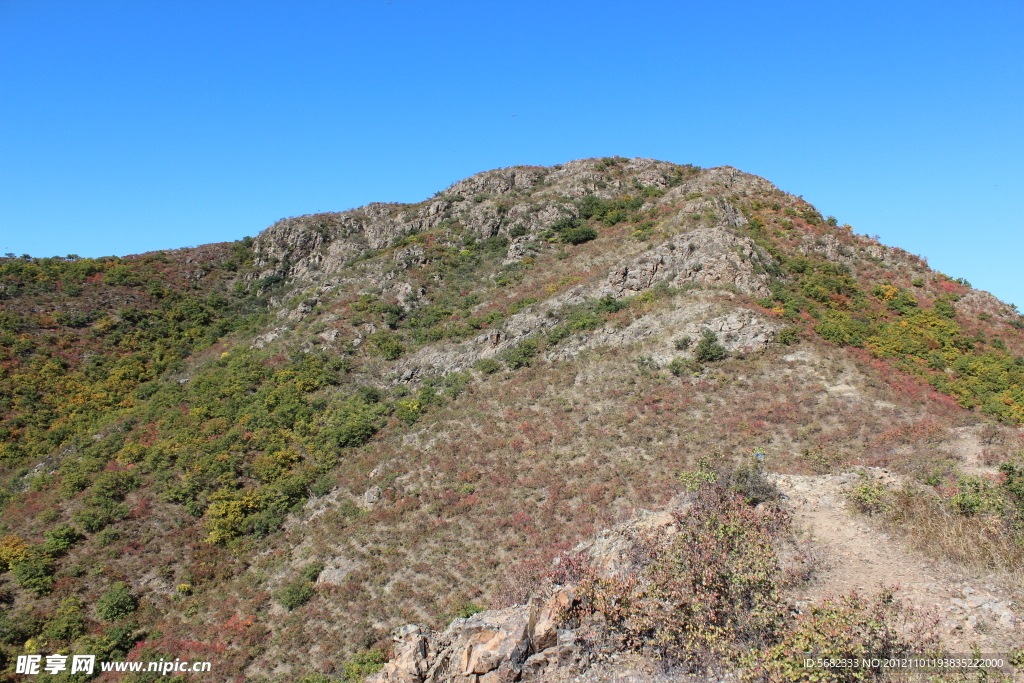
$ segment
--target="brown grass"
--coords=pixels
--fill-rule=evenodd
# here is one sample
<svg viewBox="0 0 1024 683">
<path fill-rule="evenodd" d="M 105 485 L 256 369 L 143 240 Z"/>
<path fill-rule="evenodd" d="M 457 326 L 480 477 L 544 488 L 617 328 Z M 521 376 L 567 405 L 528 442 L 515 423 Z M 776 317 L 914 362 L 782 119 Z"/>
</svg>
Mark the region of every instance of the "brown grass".
<svg viewBox="0 0 1024 683">
<path fill-rule="evenodd" d="M 1007 519 L 996 515 L 981 515 L 967 516 L 954 512 L 936 495 L 912 488 L 906 488 L 895 493 L 891 507 L 885 514 L 886 521 L 906 539 L 914 549 L 929 557 L 952 562 L 979 572 L 999 572 L 1019 587 L 1024 577 L 1024 537 L 1013 531 Z"/>
</svg>

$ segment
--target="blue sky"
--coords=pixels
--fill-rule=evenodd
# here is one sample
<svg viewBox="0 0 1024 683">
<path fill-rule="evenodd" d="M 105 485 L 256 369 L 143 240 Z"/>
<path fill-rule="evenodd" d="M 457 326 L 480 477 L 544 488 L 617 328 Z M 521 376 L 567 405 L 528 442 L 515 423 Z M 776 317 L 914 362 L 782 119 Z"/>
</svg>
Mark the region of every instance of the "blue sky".
<svg viewBox="0 0 1024 683">
<path fill-rule="evenodd" d="M 1020 262 L 1024 251 L 1024 40 L 1024 2 L 663 2 L 343 0 L 334 2 L 233 0 L 0 0 L 0 253 L 98 256 L 186 246 L 254 235 L 280 217 L 351 208 L 372 201 L 418 201 L 474 172 L 518 164 L 552 164 L 590 156 L 642 156 L 704 166 L 731 165 L 766 178 L 863 232 L 928 258 L 932 266 L 1024 307 Z"/>
</svg>

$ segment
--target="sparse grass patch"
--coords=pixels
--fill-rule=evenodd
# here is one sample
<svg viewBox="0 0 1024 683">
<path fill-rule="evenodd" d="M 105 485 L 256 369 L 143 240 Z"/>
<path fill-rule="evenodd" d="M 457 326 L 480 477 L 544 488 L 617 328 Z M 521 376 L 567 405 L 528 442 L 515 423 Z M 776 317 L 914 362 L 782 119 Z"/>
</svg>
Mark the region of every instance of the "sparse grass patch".
<svg viewBox="0 0 1024 683">
<path fill-rule="evenodd" d="M 893 495 L 882 482 L 864 480 L 854 485 L 847 494 L 848 499 L 855 509 L 862 513 L 873 515 L 886 512 L 891 508 Z"/>
<path fill-rule="evenodd" d="M 1002 513 L 995 513 L 992 508 L 993 492 L 981 493 L 969 487 L 965 489 L 944 488 L 937 494 L 924 489 L 909 487 L 892 493 L 887 508 L 881 510 L 881 518 L 895 529 L 920 553 L 943 560 L 950 560 L 967 567 L 987 571 L 996 570 L 1020 577 L 1024 563 L 1024 538 L 1017 513 L 1003 508 Z"/>
<path fill-rule="evenodd" d="M 577 602 L 565 617 L 565 624 L 598 642 L 615 643 L 617 648 L 642 651 L 662 659 L 669 666 L 680 666 L 687 672 L 704 674 L 739 668 L 743 681 L 804 681 L 803 656 L 808 652 L 827 658 L 884 658 L 928 651 L 938 643 L 926 622 L 916 620 L 885 590 L 870 598 L 857 594 L 822 601 L 795 616 L 780 595 L 780 587 L 794 578 L 785 576 L 774 548 L 790 534 L 789 516 L 774 505 L 751 505 L 722 483 L 705 479 L 694 493 L 691 508 L 675 517 L 676 533 L 664 539 L 649 539 L 633 556 L 641 562 L 636 574 L 604 577 L 587 568 L 578 571 Z M 858 670 L 851 681 L 870 674 Z M 702 471 L 711 472 L 706 462 Z"/>
</svg>

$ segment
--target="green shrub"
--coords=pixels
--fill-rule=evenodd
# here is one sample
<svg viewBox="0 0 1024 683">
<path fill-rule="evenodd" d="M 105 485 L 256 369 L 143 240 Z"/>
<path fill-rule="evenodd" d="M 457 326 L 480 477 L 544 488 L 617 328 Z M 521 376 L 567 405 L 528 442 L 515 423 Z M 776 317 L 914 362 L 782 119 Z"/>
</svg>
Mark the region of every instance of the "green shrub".
<svg viewBox="0 0 1024 683">
<path fill-rule="evenodd" d="M 93 538 L 93 540 L 98 547 L 106 547 L 112 545 L 123 539 L 124 534 L 120 530 L 113 528 L 107 528 L 97 533 Z"/>
<path fill-rule="evenodd" d="M 576 245 L 581 244 L 595 239 L 599 236 L 596 230 L 588 226 L 573 228 L 565 230 L 560 233 L 560 240 L 566 243 Z"/>
<path fill-rule="evenodd" d="M 593 302 L 593 307 L 595 312 L 604 314 L 615 313 L 628 307 L 628 302 L 613 298 L 611 295 L 605 295 Z"/>
<path fill-rule="evenodd" d="M 758 669 L 766 681 L 858 681 L 879 679 L 879 670 L 866 668 L 816 676 L 804 668 L 803 657 L 853 661 L 885 660 L 910 654 L 919 655 L 939 644 L 930 639 L 903 632 L 900 625 L 906 619 L 891 591 L 884 590 L 870 598 L 854 594 L 837 598 L 827 598 L 822 603 L 812 606 L 804 618 L 795 621 L 778 642 L 755 652 L 745 663 L 753 669 Z"/>
<path fill-rule="evenodd" d="M 370 341 L 372 342 L 380 356 L 387 360 L 395 360 L 403 355 L 405 348 L 399 339 L 386 331 L 379 331 L 370 336 Z"/>
<path fill-rule="evenodd" d="M 949 502 L 951 507 L 956 513 L 966 516 L 970 516 L 978 514 L 997 514 L 1001 512 L 1004 504 L 1004 499 L 1000 490 L 990 482 L 981 477 L 973 475 L 966 475 L 957 478 L 957 492 L 951 497 Z"/>
<path fill-rule="evenodd" d="M 106 272 L 103 277 L 103 283 L 107 285 L 133 286 L 141 284 L 141 281 L 131 268 L 125 265 L 115 265 Z"/>
<path fill-rule="evenodd" d="M 853 486 L 847 496 L 848 500 L 859 512 L 872 515 L 882 513 L 890 509 L 892 505 L 892 495 L 883 483 L 866 481 Z"/>
<path fill-rule="evenodd" d="M 568 230 L 576 229 L 582 225 L 582 221 L 576 217 L 566 216 L 558 219 L 551 224 L 551 229 L 558 233 L 562 233 Z"/>
<path fill-rule="evenodd" d="M 891 310 L 901 315 L 905 315 L 915 310 L 918 306 L 917 300 L 908 292 L 904 290 L 900 290 L 896 296 L 886 302 L 886 306 Z"/>
<path fill-rule="evenodd" d="M 59 555 L 63 554 L 76 543 L 84 537 L 80 534 L 77 529 L 66 524 L 64 524 L 43 533 L 47 540 L 45 546 L 47 552 L 54 555 Z"/>
<path fill-rule="evenodd" d="M 791 326 L 782 329 L 777 334 L 774 340 L 783 345 L 788 346 L 798 343 L 800 339 L 800 327 Z"/>
<path fill-rule="evenodd" d="M 98 599 L 96 604 L 97 614 L 103 621 L 118 621 L 134 613 L 138 606 L 137 600 L 125 583 L 118 581 L 111 588 Z"/>
<path fill-rule="evenodd" d="M 325 567 L 324 563 L 318 561 L 310 564 L 305 567 L 300 571 L 299 576 L 300 580 L 312 583 L 316 582 Z"/>
<path fill-rule="evenodd" d="M 469 602 L 460 607 L 455 613 L 455 618 L 468 618 L 474 615 L 485 611 L 483 607 L 471 602 Z"/>
<path fill-rule="evenodd" d="M 933 307 L 935 313 L 947 319 L 954 319 L 957 315 L 956 310 L 952 302 L 949 298 L 943 297 L 935 300 Z"/>
<path fill-rule="evenodd" d="M 20 586 L 40 596 L 49 594 L 53 587 L 55 566 L 53 560 L 45 553 L 36 548 L 31 550 L 25 559 L 12 563 L 11 572 Z"/>
<path fill-rule="evenodd" d="M 476 362 L 474 368 L 481 372 L 488 375 L 497 372 L 502 367 L 500 362 L 492 358 L 484 358 L 486 359 L 481 359 Z"/>
<path fill-rule="evenodd" d="M 674 340 L 674 345 L 677 350 L 686 351 L 692 344 L 692 339 L 688 336 L 684 336 Z"/>
<path fill-rule="evenodd" d="M 12 609 L 6 608 L 0 611 L 0 643 L 7 645 L 19 645 L 38 633 L 43 626 L 39 614 L 30 610 L 25 610 L 16 612 Z"/>
<path fill-rule="evenodd" d="M 305 604 L 312 598 L 315 593 L 314 585 L 310 581 L 301 580 L 288 583 L 281 587 L 277 593 L 276 599 L 280 605 L 290 611 L 298 608 Z"/>
<path fill-rule="evenodd" d="M 507 366 L 511 369 L 517 369 L 530 366 L 538 353 L 537 341 L 528 339 L 521 342 L 515 347 L 505 350 L 501 355 Z"/>
<path fill-rule="evenodd" d="M 999 471 L 1004 475 L 1003 487 L 1011 497 L 1016 506 L 1022 515 L 1024 515 L 1024 459 L 1017 459 L 1003 463 L 999 467 Z"/>
<path fill-rule="evenodd" d="M 728 352 L 723 346 L 718 343 L 717 335 L 713 332 L 709 330 L 704 333 L 694 350 L 694 360 L 700 363 L 716 362 L 725 358 L 728 356 Z"/>
<path fill-rule="evenodd" d="M 71 470 L 62 475 L 60 490 L 63 495 L 67 497 L 71 497 L 89 487 L 91 483 L 91 479 L 87 473 Z"/>
<path fill-rule="evenodd" d="M 40 635 L 44 639 L 48 641 L 72 641 L 86 633 L 87 625 L 81 602 L 76 598 L 68 598 L 63 600 L 44 626 Z"/>
<path fill-rule="evenodd" d="M 130 512 L 128 506 L 121 503 L 109 503 L 102 505 L 95 505 L 84 508 L 74 515 L 73 519 L 87 532 L 92 533 L 100 531 L 112 522 L 122 519 L 128 516 Z"/>
<path fill-rule="evenodd" d="M 368 650 L 363 652 L 357 653 L 344 664 L 341 680 L 345 683 L 360 683 L 368 676 L 377 673 L 384 667 L 385 661 L 383 653 L 379 650 Z"/>
<path fill-rule="evenodd" d="M 679 377 L 685 375 L 691 375 L 700 372 L 702 366 L 694 360 L 683 358 L 674 358 L 667 366 L 668 369 L 674 376 Z"/>
<path fill-rule="evenodd" d="M 299 677 L 301 678 L 296 679 L 296 683 L 334 683 L 334 680 L 322 673 L 312 673 Z M 356 679 L 361 683 L 361 679 Z"/>
<path fill-rule="evenodd" d="M 840 311 L 831 311 L 825 315 L 823 320 L 813 328 L 820 336 L 829 341 L 839 344 L 859 347 L 864 345 L 864 339 L 868 331 L 868 326 L 860 321 L 855 320 L 847 313 Z"/>
<path fill-rule="evenodd" d="M 697 491 L 707 484 L 712 483 L 717 481 L 719 477 L 718 473 L 711 465 L 707 458 L 701 457 L 698 461 L 696 470 L 680 472 L 676 477 L 683 483 L 685 491 L 690 492 Z"/>
</svg>

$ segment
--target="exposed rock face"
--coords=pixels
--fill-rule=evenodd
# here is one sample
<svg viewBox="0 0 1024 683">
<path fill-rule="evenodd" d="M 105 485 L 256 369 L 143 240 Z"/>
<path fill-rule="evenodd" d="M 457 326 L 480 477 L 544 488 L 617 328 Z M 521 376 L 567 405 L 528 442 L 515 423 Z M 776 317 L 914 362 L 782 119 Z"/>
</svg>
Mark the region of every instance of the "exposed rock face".
<svg viewBox="0 0 1024 683">
<path fill-rule="evenodd" d="M 428 250 L 414 240 L 403 242 L 388 259 L 365 259 L 366 254 L 395 245 L 399 240 L 443 224 L 451 227 L 431 239 L 450 240 L 455 248 L 464 240 L 508 236 L 505 265 L 522 261 L 544 247 L 543 234 L 559 219 L 579 216 L 579 197 L 619 198 L 647 189 L 643 210 L 662 216 L 657 229 L 671 236 L 649 246 L 641 242 L 626 242 L 624 251 L 597 255 L 590 267 L 607 268 L 604 279 L 595 278 L 519 311 L 472 340 L 457 343 L 439 342 L 419 349 L 396 362 L 390 382 L 406 382 L 470 368 L 479 360 L 495 356 L 556 325 L 559 309 L 606 295 L 616 299 L 641 294 L 656 287 L 694 285 L 758 297 L 767 296 L 772 275 L 781 273 L 774 259 L 741 231 L 748 221 L 732 198 L 751 193 L 779 192 L 765 180 L 728 167 L 702 170 L 648 159 L 589 160 L 576 160 L 555 168 L 519 167 L 486 171 L 459 182 L 432 199 L 417 205 L 375 203 L 342 213 L 313 215 L 281 220 L 255 239 L 257 278 L 286 278 L 306 292 L 277 313 L 282 325 L 255 340 L 253 347 L 265 346 L 312 314 L 331 288 L 352 286 L 410 311 L 430 304 L 430 293 L 406 273 L 428 264 Z M 713 305 L 709 300 L 689 295 L 673 309 L 635 319 L 625 326 L 607 327 L 568 341 L 546 357 L 566 360 L 590 348 L 645 343 L 644 354 L 663 364 L 686 354 L 671 346 L 671 339 L 714 331 L 730 353 L 758 352 L 773 340 L 780 324 L 756 311 Z M 320 335 L 315 344 L 363 343 L 363 330 L 354 339 Z M 825 250 L 827 256 L 840 256 L 838 241 L 807 247 Z"/>
<path fill-rule="evenodd" d="M 574 631 L 559 628 L 560 621 L 577 599 L 571 584 L 556 588 L 547 599 L 533 598 L 528 604 L 482 612 L 465 619 L 456 619 L 442 632 L 430 631 L 412 623 L 393 631 L 395 655 L 379 673 L 369 678 L 367 683 L 510 683 L 515 681 L 548 682 L 572 680 L 587 670 L 594 661 L 594 654 Z M 636 570 L 634 549 L 648 538 L 675 534 L 674 521 L 690 507 L 689 496 L 683 493 L 658 512 L 640 510 L 637 518 L 601 532 L 594 540 L 576 546 L 573 553 L 585 553 L 593 567 L 604 577 Z"/>
<path fill-rule="evenodd" d="M 737 207 L 721 197 L 685 199 L 695 194 L 726 190 L 737 193 L 776 189 L 764 179 L 724 167 L 696 172 L 680 181 L 680 167 L 664 162 L 641 158 L 617 161 L 618 175 L 611 175 L 595 170 L 594 160 L 576 160 L 556 168 L 520 167 L 487 171 L 458 182 L 442 194 L 420 205 L 374 203 L 345 212 L 319 214 L 282 219 L 262 232 L 255 241 L 257 279 L 274 276 L 320 284 L 361 254 L 389 247 L 402 238 L 451 221 L 479 239 L 510 233 L 514 227 L 532 234 L 549 227 L 559 218 L 579 215 L 573 200 L 588 195 L 606 199 L 637 191 L 637 187 L 659 188 L 666 193 L 645 203 L 643 209 L 683 202 L 675 219 L 677 223 L 688 217 L 712 217 L 716 227 L 739 227 L 747 222 Z M 750 278 L 736 278 L 724 264 L 722 248 L 709 250 L 707 236 L 698 234 L 690 241 L 705 252 L 688 258 L 664 258 L 668 271 L 705 261 L 709 272 L 692 280 L 702 282 L 730 282 L 744 290 L 760 291 Z M 396 262 L 422 257 L 414 245 L 396 256 Z M 509 259 L 516 260 L 524 257 L 522 244 L 509 250 Z M 738 247 L 752 255 L 752 248 L 748 245 Z M 724 249 L 733 249 L 731 241 Z"/>
<path fill-rule="evenodd" d="M 675 285 L 692 282 L 715 286 L 730 285 L 745 293 L 760 296 L 767 294 L 769 278 L 763 266 L 772 260 L 749 240 L 738 236 L 722 228 L 699 228 L 678 236 L 681 244 L 665 243 L 646 252 L 612 271 L 603 292 L 618 297 L 638 294 L 662 282 Z"/>
<path fill-rule="evenodd" d="M 521 680 L 542 681 L 556 670 L 563 676 L 583 668 L 586 658 L 571 632 L 559 631 L 557 627 L 558 612 L 568 608 L 572 600 L 572 589 L 561 589 L 543 604 L 538 601 L 506 609 L 483 612 L 466 619 L 455 619 L 444 632 L 427 631 L 417 625 L 406 625 L 394 631 L 395 657 L 387 663 L 382 671 L 368 679 L 368 683 L 508 683 Z"/>
</svg>

